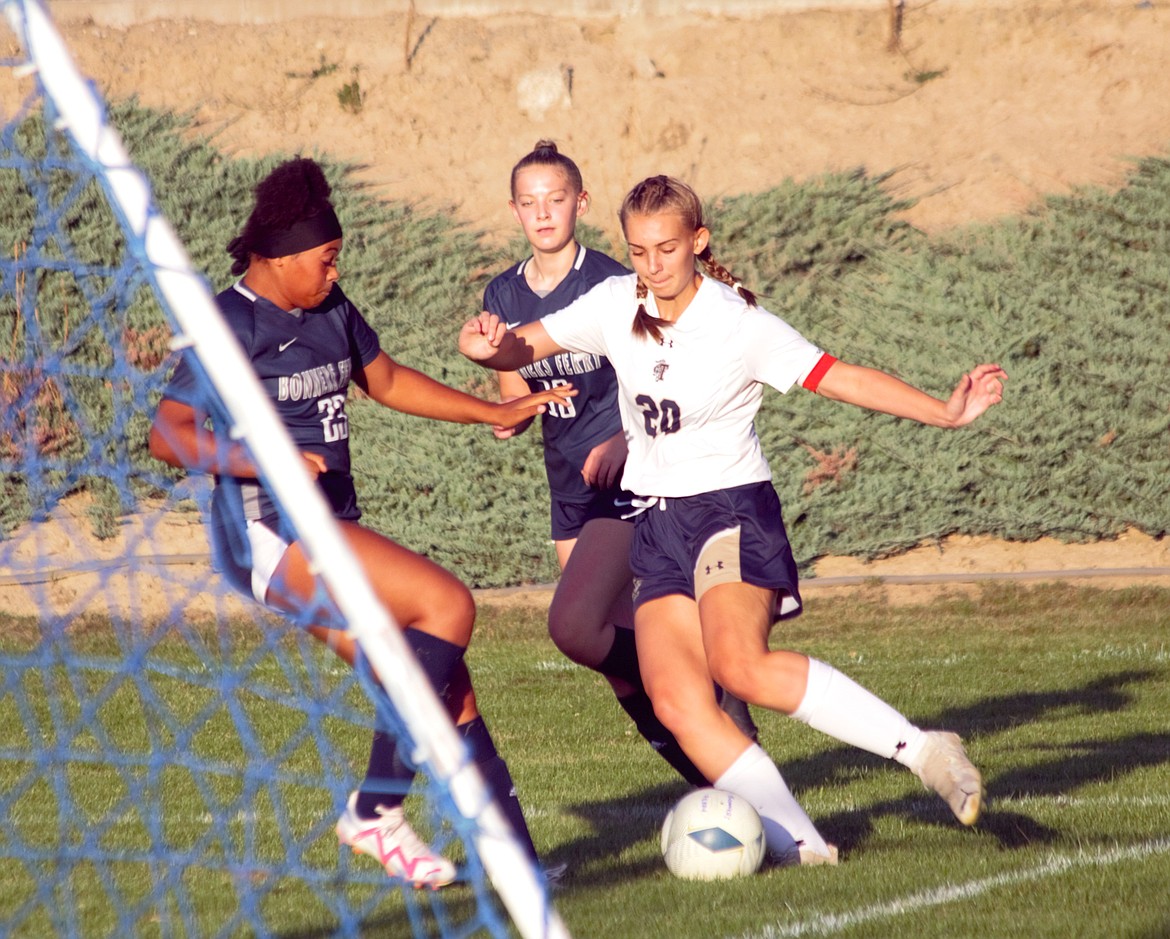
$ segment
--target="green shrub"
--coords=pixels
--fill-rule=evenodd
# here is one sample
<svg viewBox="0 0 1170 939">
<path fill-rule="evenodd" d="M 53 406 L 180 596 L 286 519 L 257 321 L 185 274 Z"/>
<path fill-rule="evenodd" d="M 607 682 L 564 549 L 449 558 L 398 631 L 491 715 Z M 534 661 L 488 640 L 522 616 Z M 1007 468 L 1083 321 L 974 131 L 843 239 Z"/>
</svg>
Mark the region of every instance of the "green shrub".
<svg viewBox="0 0 1170 939">
<path fill-rule="evenodd" d="M 841 359 L 884 368 L 939 396 L 947 396 L 963 371 L 981 361 L 999 361 L 1011 375 L 1005 402 L 971 428 L 953 435 L 825 401 L 800 391 L 767 395 L 758 423 L 801 563 L 830 552 L 875 557 L 959 532 L 1027 541 L 1047 535 L 1074 541 L 1106 538 L 1132 526 L 1157 537 L 1166 534 L 1170 483 L 1170 161 L 1154 158 L 1140 163 L 1122 191 L 1087 189 L 1047 201 L 1025 217 L 928 238 L 899 219 L 907 203 L 889 195 L 889 175 L 834 174 L 720 201 L 709 208 L 715 256 L 761 296 L 761 303 Z M 498 586 L 555 578 L 538 431 L 501 443 L 484 427 L 458 427 L 397 415 L 364 400 L 352 406 L 355 471 L 367 523 L 456 571 L 474 586 Z M 341 262 L 343 285 L 379 333 L 390 356 L 449 384 L 483 395 L 495 394 L 493 377 L 456 354 L 458 326 L 477 309 L 488 279 L 527 250 L 521 241 L 494 248 L 450 211 L 425 215 L 409 204 L 380 202 L 365 192 L 347 167 L 324 160 L 347 236 Z M 131 101 L 115 105 L 111 115 L 196 264 L 217 291 L 231 282 L 225 246 L 242 226 L 254 186 L 286 153 L 255 160 L 226 158 L 177 116 L 149 111 Z M 45 333 L 95 364 L 120 355 L 129 367 L 162 379 L 162 315 L 144 287 L 116 332 L 77 330 L 77 317 L 91 302 L 63 280 L 40 313 Z M 4 374 L 6 407 L 22 399 L 30 422 L 64 450 L 93 427 L 113 428 L 120 390 L 79 376 L 68 379 L 85 405 L 79 414 L 54 411 L 51 386 L 21 396 L 22 371 L 9 365 Z M 97 194 L 86 192 L 69 218 L 95 260 L 120 257 L 126 246 Z M 147 402 L 131 401 L 132 419 L 106 443 L 111 460 L 124 445 L 131 465 L 162 471 L 145 453 L 145 432 L 157 392 Z M 33 218 L 28 194 L 7 185 L 0 187 L 0 236 L 17 246 Z M 0 523 L 8 530 L 35 509 L 20 473 L 6 471 L 0 491 Z M 26 335 L 10 297 L 0 297 L 3 355 L 11 359 Z M 139 485 L 103 493 L 95 522 L 108 531 L 111 511 L 130 511 Z M 84 475 L 61 484 L 84 488 Z"/>
</svg>

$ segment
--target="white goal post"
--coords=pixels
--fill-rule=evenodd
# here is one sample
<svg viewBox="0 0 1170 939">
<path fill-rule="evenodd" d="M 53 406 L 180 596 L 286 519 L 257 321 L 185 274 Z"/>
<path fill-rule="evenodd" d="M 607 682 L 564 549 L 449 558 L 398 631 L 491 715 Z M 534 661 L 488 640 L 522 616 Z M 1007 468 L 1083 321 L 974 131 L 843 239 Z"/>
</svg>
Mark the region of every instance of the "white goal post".
<svg viewBox="0 0 1170 939">
<path fill-rule="evenodd" d="M 40 0 L 3 0 L 4 11 L 46 96 L 50 98 L 74 146 L 91 161 L 131 245 L 148 270 L 159 299 L 179 330 L 174 347 L 192 349 L 230 414 L 232 438 L 246 442 L 265 479 L 296 529 L 298 536 L 416 744 L 414 756 L 427 771 L 444 780 L 459 813 L 475 822 L 475 848 L 505 908 L 523 939 L 561 939 L 570 935 L 550 902 L 543 878 L 516 838 L 460 740 L 444 708 L 415 661 L 399 629 L 377 599 L 315 484 L 305 471 L 292 442 L 228 326 L 222 318 L 204 278 L 192 268 L 184 246 L 154 204 L 148 181 L 131 161 L 116 130 L 107 123 L 103 104 L 80 74 Z"/>
</svg>

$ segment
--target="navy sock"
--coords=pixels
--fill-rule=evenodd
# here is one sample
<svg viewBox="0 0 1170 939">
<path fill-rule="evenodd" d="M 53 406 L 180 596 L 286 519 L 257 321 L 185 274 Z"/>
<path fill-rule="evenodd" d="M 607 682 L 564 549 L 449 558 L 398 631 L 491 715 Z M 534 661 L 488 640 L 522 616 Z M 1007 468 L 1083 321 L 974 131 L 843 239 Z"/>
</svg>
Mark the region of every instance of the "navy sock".
<svg viewBox="0 0 1170 939">
<path fill-rule="evenodd" d="M 393 808 L 401 805 L 414 779 L 415 769 L 402 758 L 396 737 L 388 730 L 375 729 L 366 775 L 359 789 L 355 809 L 358 816 L 366 819 L 377 818 L 377 807 Z"/>
<path fill-rule="evenodd" d="M 758 729 L 746 703 L 715 684 L 716 695 L 720 708 L 731 717 L 739 730 L 754 743 L 758 743 Z"/>
<path fill-rule="evenodd" d="M 661 722 L 655 714 L 651 700 L 643 690 L 630 695 L 617 698 L 619 703 L 634 722 L 640 734 L 649 742 L 653 749 L 677 771 L 686 781 L 695 786 L 707 786 L 711 784 L 687 756 L 673 735 Z"/>
<path fill-rule="evenodd" d="M 620 678 L 639 690 L 644 688 L 639 668 L 635 639 L 633 630 L 615 627 L 613 643 L 609 651 L 603 659 L 593 670 L 609 677 Z"/>
<path fill-rule="evenodd" d="M 445 697 L 452 675 L 457 664 L 462 658 L 466 650 L 461 646 L 413 628 L 406 628 L 403 635 L 436 693 L 441 699 Z"/>
<path fill-rule="evenodd" d="M 384 713 L 384 708 L 391 708 L 388 698 L 378 682 L 366 657 L 359 646 L 356 650 L 354 668 L 372 681 L 375 691 L 375 730 L 366 775 L 359 789 L 355 810 L 360 818 L 375 818 L 379 805 L 389 808 L 401 805 L 415 775 L 415 768 L 403 757 L 392 725 Z M 451 675 L 464 654 L 463 647 L 412 628 L 404 629 L 404 636 L 433 688 L 441 698 L 450 683 Z"/>
<path fill-rule="evenodd" d="M 682 750 L 673 735 L 655 715 L 651 701 L 644 689 L 639 669 L 634 630 L 615 627 L 613 646 L 595 670 L 605 675 L 622 679 L 634 686 L 635 690 L 632 694 L 618 697 L 618 702 L 634 722 L 637 729 L 657 753 L 665 760 L 688 782 L 696 786 L 707 786 L 708 782 Z"/>
<path fill-rule="evenodd" d="M 473 759 L 493 796 L 513 829 L 518 839 L 534 860 L 538 859 L 516 792 L 514 784 L 505 761 L 499 755 L 490 734 L 482 717 L 478 716 L 457 728 L 467 745 Z"/>
</svg>

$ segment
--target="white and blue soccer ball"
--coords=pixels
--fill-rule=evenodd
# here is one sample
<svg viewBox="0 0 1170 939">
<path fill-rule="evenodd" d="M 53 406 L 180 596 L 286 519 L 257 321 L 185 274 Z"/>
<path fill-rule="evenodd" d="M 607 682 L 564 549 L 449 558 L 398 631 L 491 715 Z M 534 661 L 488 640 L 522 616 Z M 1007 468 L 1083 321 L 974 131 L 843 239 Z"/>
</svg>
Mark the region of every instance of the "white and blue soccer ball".
<svg viewBox="0 0 1170 939">
<path fill-rule="evenodd" d="M 713 788 L 700 788 L 691 792 L 678 801 L 666 816 L 661 833 L 661 849 L 668 869 L 677 877 L 690 880 L 719 880 L 751 875 L 760 868 L 766 848 L 763 826 L 759 815 L 751 804 L 733 793 Z"/>
</svg>

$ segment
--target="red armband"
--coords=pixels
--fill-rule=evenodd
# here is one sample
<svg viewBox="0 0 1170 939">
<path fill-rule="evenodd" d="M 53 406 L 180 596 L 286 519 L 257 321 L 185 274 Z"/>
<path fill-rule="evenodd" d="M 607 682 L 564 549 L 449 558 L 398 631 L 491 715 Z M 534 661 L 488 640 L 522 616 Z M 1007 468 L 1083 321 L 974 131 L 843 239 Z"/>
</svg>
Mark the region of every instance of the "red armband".
<svg viewBox="0 0 1170 939">
<path fill-rule="evenodd" d="M 822 379 L 831 366 L 839 360 L 825 352 L 821 357 L 801 385 L 807 390 L 815 393 Z"/>
</svg>

